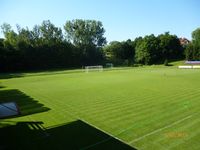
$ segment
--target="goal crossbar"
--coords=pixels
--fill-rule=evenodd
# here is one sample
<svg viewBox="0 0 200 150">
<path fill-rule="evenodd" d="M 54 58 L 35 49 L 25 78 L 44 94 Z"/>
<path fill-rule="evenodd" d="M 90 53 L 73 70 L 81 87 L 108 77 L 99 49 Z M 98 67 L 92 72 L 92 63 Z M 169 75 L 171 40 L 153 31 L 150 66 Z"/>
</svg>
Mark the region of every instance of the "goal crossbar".
<svg viewBox="0 0 200 150">
<path fill-rule="evenodd" d="M 85 71 L 88 72 L 91 70 L 93 71 L 97 71 L 102 72 L 103 70 L 103 66 L 101 65 L 97 65 L 95 66 L 85 66 Z"/>
</svg>

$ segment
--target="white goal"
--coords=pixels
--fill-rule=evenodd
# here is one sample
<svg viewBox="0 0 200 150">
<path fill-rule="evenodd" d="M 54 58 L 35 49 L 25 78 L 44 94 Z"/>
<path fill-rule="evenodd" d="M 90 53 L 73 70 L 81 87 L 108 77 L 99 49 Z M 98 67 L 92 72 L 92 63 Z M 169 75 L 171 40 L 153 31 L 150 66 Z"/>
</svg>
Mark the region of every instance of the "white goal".
<svg viewBox="0 0 200 150">
<path fill-rule="evenodd" d="M 112 69 L 113 67 L 113 63 L 106 63 L 106 67 Z"/>
<path fill-rule="evenodd" d="M 102 65 L 99 65 L 95 66 L 85 66 L 85 72 L 88 73 L 90 71 L 97 71 L 102 72 L 103 70 L 103 66 Z"/>
</svg>

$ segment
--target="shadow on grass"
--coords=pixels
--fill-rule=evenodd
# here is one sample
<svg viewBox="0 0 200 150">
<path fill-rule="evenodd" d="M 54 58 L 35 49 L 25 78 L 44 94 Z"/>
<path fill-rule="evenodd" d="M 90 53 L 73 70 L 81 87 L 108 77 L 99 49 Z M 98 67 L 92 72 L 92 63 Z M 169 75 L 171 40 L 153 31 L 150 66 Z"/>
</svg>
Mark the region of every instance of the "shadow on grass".
<svg viewBox="0 0 200 150">
<path fill-rule="evenodd" d="M 16 150 L 42 150 L 46 149 L 51 150 L 104 150 L 134 150 L 136 149 L 110 136 L 99 130 L 80 120 L 78 120 L 70 123 L 52 127 L 46 129 L 42 126 L 42 122 L 19 122 L 14 125 L 9 126 L 0 128 L 0 138 L 3 140 L 0 140 L 0 149 L 7 150 L 15 149 Z"/>
<path fill-rule="evenodd" d="M 0 79 L 5 79 L 18 78 L 23 77 L 38 76 L 52 75 L 67 74 L 76 73 L 80 73 L 85 72 L 85 70 L 79 69 L 68 70 L 64 70 L 60 69 L 62 70 L 56 69 L 58 70 L 48 70 L 32 71 L 27 72 L 15 73 L 0 73 Z"/>
<path fill-rule="evenodd" d="M 3 88 L 5 87 L 0 85 L 0 89 Z"/>
<path fill-rule="evenodd" d="M 170 64 L 164 65 L 167 67 L 173 66 L 175 65 L 168 63 Z"/>
<path fill-rule="evenodd" d="M 28 115 L 32 114 L 46 111 L 50 110 L 49 108 L 45 107 L 44 106 L 44 105 L 40 103 L 24 93 L 18 90 L 14 89 L 9 90 L 5 90 L 1 89 L 0 92 L 0 103 L 11 102 L 15 102 L 18 106 L 21 113 L 20 116 Z"/>
<path fill-rule="evenodd" d="M 16 78 L 23 77 L 23 74 L 19 73 L 1 73 L 0 75 L 0 79 L 5 79 Z"/>
</svg>

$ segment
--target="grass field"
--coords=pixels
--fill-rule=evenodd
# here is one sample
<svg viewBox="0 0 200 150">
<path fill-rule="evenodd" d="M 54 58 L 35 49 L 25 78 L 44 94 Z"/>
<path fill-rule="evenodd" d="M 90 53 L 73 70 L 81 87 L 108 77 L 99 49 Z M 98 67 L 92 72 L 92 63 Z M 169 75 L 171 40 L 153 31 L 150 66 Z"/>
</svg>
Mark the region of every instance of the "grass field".
<svg viewBox="0 0 200 150">
<path fill-rule="evenodd" d="M 3 75 L 0 81 L 0 101 L 16 101 L 19 105 L 22 113 L 21 117 L 1 120 L 1 135 L 3 140 L 2 144 L 13 142 L 18 149 L 25 149 L 28 147 L 34 149 L 98 149 L 130 149 L 129 145 L 135 149 L 154 150 L 172 149 L 177 150 L 200 149 L 200 80 L 200 70 L 196 69 L 183 70 L 172 67 L 144 67 L 120 69 L 110 71 L 85 73 L 80 71 L 68 71 L 20 74 L 7 75 Z"/>
</svg>

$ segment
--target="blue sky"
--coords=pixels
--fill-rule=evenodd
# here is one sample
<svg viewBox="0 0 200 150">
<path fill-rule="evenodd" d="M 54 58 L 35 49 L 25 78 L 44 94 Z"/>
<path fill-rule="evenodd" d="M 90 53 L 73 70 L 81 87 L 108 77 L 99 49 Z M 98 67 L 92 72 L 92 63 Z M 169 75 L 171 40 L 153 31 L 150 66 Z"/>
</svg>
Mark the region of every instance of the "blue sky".
<svg viewBox="0 0 200 150">
<path fill-rule="evenodd" d="M 108 41 L 118 40 L 119 41 L 130 39 L 134 39 L 139 36 L 145 36 L 143 35 L 153 34 L 157 35 L 168 31 L 172 34 L 175 34 L 180 37 L 185 37 L 191 40 L 191 32 L 200 26 L 200 0 L 0 0 L 0 24 L 6 22 L 12 25 L 13 29 L 17 23 L 18 24 L 24 27 L 28 26 L 31 30 L 35 24 L 40 24 L 44 20 L 49 20 L 57 26 L 61 27 L 65 24 L 66 20 L 79 19 L 93 19 L 97 20 L 102 21 L 104 27 L 106 31 L 105 35 Z M 1 32 L 0 37 L 4 37 Z"/>
</svg>

